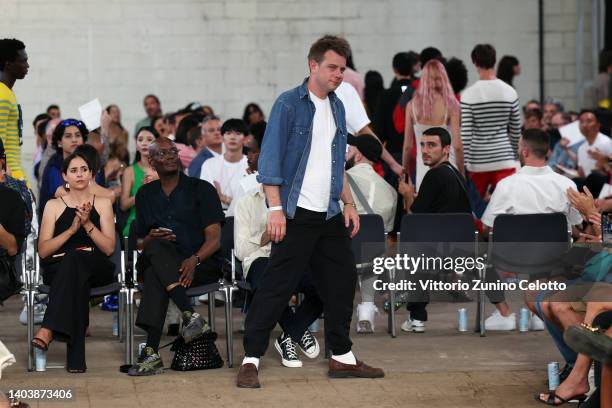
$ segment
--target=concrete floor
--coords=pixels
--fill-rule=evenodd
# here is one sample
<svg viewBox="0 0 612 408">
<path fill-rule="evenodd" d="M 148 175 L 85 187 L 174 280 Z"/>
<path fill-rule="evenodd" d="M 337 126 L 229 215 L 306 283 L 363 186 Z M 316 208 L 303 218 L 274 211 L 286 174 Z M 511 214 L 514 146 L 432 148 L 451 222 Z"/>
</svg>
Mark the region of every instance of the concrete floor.
<svg viewBox="0 0 612 408">
<path fill-rule="evenodd" d="M 386 378 L 373 380 L 343 379 L 329 380 L 326 375 L 327 365 L 322 356 L 314 360 L 304 359 L 304 367 L 296 369 L 282 367 L 273 345 L 262 360 L 260 379 L 263 388 L 258 390 L 237 389 L 234 384 L 238 365 L 242 358 L 241 336 L 236 332 L 234 348 L 236 357 L 236 367 L 186 373 L 168 370 L 162 375 L 150 377 L 130 377 L 117 371 L 123 360 L 123 345 L 111 336 L 112 315 L 93 307 L 91 313 L 91 337 L 87 339 L 88 373 L 77 375 L 68 373 L 60 368 L 40 373 L 26 371 L 26 329 L 17 320 L 21 307 L 20 298 L 14 297 L 0 308 L 0 338 L 17 358 L 17 363 L 2 372 L 0 389 L 71 389 L 76 398 L 70 401 L 28 401 L 32 407 L 161 407 L 170 406 L 261 407 L 344 407 L 349 406 L 406 407 L 519 407 L 540 406 L 533 399 L 532 394 L 546 389 L 546 363 L 561 359 L 546 332 L 512 333 L 490 333 L 483 339 L 473 332 L 461 333 L 456 332 L 456 309 L 467 306 L 471 324 L 475 315 L 475 303 L 462 304 L 439 302 L 429 305 L 430 315 L 426 334 L 400 333 L 394 340 L 386 334 L 386 314 L 378 315 L 376 333 L 372 335 L 352 335 L 356 355 L 368 363 L 386 369 Z M 64 363 L 65 345 L 53 343 L 48 354 L 48 362 Z M 224 323 L 220 307 L 217 311 L 218 346 L 225 359 Z M 171 355 L 167 348 L 161 353 L 166 366 L 170 365 Z M 242 316 L 237 309 L 234 315 L 234 327 L 239 327 Z M 517 312 L 521 305 L 519 298 L 511 300 L 511 307 Z M 398 329 L 407 312 L 403 309 L 398 316 Z M 322 341 L 322 331 L 316 335 Z M 171 340 L 163 337 L 162 344 Z M 205 313 L 205 306 L 197 306 Z"/>
</svg>

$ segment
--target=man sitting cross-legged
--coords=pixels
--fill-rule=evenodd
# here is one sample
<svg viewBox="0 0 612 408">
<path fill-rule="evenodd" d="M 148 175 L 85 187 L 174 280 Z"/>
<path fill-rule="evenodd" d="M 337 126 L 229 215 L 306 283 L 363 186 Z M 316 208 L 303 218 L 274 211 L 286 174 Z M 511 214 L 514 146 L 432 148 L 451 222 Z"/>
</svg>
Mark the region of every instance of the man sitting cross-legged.
<svg viewBox="0 0 612 408">
<path fill-rule="evenodd" d="M 144 329 L 148 335 L 146 345 L 136 364 L 130 369 L 129 374 L 137 376 L 157 374 L 163 372 L 163 365 L 158 350 L 169 300 L 173 300 L 182 313 L 182 335 L 186 344 L 208 329 L 208 325 L 200 315 L 194 311 L 186 294 L 186 289 L 193 285 L 203 285 L 215 282 L 222 276 L 219 250 L 221 225 L 225 218 L 217 192 L 210 183 L 184 175 L 180 170 L 178 150 L 170 139 L 160 138 L 149 146 L 149 159 L 160 178 L 141 187 L 136 196 L 136 206 L 138 233 L 138 245 L 143 251 L 138 263 L 139 270 L 144 272 L 144 285 L 143 296 L 137 316 L 136 325 Z"/>
</svg>

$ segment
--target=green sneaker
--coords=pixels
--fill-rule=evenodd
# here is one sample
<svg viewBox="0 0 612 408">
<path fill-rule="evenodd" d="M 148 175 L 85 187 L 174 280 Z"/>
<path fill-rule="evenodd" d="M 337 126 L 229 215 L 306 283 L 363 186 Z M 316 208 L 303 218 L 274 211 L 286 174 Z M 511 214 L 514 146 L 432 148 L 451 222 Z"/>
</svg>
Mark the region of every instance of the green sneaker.
<svg viewBox="0 0 612 408">
<path fill-rule="evenodd" d="M 185 343 L 190 343 L 194 339 L 201 335 L 201 334 L 210 330 L 208 323 L 202 318 L 200 314 L 194 312 L 186 311 L 182 313 L 182 321 L 183 325 L 182 327 L 181 334 L 183 338 Z"/>
<path fill-rule="evenodd" d="M 128 375 L 133 376 L 147 376 L 152 375 L 159 374 L 163 373 L 164 369 L 163 363 L 159 354 L 154 351 L 151 347 L 145 347 L 141 355 L 138 359 L 138 362 L 128 370 Z"/>
</svg>

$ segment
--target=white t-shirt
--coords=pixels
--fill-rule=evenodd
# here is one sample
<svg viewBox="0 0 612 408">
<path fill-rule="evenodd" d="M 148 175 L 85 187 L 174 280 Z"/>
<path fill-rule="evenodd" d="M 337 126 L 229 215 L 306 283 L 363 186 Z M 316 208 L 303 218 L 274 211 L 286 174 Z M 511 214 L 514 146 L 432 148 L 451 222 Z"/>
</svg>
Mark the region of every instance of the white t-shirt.
<svg viewBox="0 0 612 408">
<path fill-rule="evenodd" d="M 221 188 L 221 192 L 226 195 L 231 196 L 232 192 L 231 187 L 233 180 L 242 176 L 248 166 L 247 157 L 243 155 L 241 160 L 233 163 L 225 160 L 224 156 L 219 155 L 205 161 L 202 166 L 200 177 L 203 180 L 207 181 L 214 186 L 215 181 L 219 182 Z M 223 208 L 227 210 L 227 205 L 223 204 Z"/>
<path fill-rule="evenodd" d="M 556 173 L 548 166 L 541 167 L 523 166 L 518 172 L 499 181 L 492 195 L 486 210 L 481 219 L 486 226 L 493 227 L 495 216 L 503 214 L 519 215 L 524 214 L 540 214 L 560 212 L 566 215 L 569 226 L 582 223 L 582 215 L 570 204 L 566 191 L 569 187 L 576 191 L 576 185 L 571 179 Z"/>
<path fill-rule="evenodd" d="M 331 146 L 336 130 L 336 125 L 332 112 L 329 97 L 322 99 L 310 92 L 310 98 L 315 106 L 315 112 L 313 120 L 311 145 L 304 177 L 299 196 L 297 206 L 311 211 L 320 212 L 327 212 L 329 204 L 331 188 L 332 158 Z"/>
<path fill-rule="evenodd" d="M 588 140 L 579 147 L 577 153 L 577 158 L 578 166 L 583 168 L 583 170 L 586 177 L 596 168 L 596 160 L 594 159 L 588 154 L 589 150 L 598 150 L 602 153 L 608 156 L 612 154 L 612 140 L 607 136 L 599 132 L 593 144 L 590 146 Z"/>
<path fill-rule="evenodd" d="M 346 125 L 348 133 L 355 135 L 363 128 L 370 123 L 370 120 L 363 104 L 356 89 L 350 84 L 346 82 L 342 82 L 334 92 L 342 102 L 344 106 Z"/>
</svg>

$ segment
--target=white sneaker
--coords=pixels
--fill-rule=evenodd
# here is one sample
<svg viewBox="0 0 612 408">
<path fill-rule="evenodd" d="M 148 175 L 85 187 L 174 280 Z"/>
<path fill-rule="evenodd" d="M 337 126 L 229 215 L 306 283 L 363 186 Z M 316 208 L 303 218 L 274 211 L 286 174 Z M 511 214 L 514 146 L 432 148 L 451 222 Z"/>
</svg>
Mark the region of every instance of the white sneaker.
<svg viewBox="0 0 612 408">
<path fill-rule="evenodd" d="M 545 330 L 545 324 L 541 318 L 535 314 L 532 313 L 530 320 L 529 329 L 531 331 L 541 331 Z"/>
<path fill-rule="evenodd" d="M 373 333 L 375 328 L 375 314 L 378 313 L 378 309 L 376 307 L 373 302 L 366 302 L 358 304 L 357 309 L 358 320 L 356 329 L 357 333 Z"/>
<path fill-rule="evenodd" d="M 34 325 L 38 325 L 42 323 L 46 311 L 47 305 L 43 303 L 39 303 L 34 305 Z M 27 325 L 27 308 L 25 304 L 20 315 L 19 320 L 22 325 Z"/>
<path fill-rule="evenodd" d="M 425 332 L 425 322 L 419 320 L 413 319 L 408 318 L 401 326 L 401 330 L 406 332 L 410 332 L 421 333 Z"/>
<path fill-rule="evenodd" d="M 509 331 L 516 330 L 516 315 L 513 313 L 506 317 L 502 316 L 498 310 L 495 310 L 490 317 L 485 320 L 485 330 L 496 331 Z"/>
</svg>

